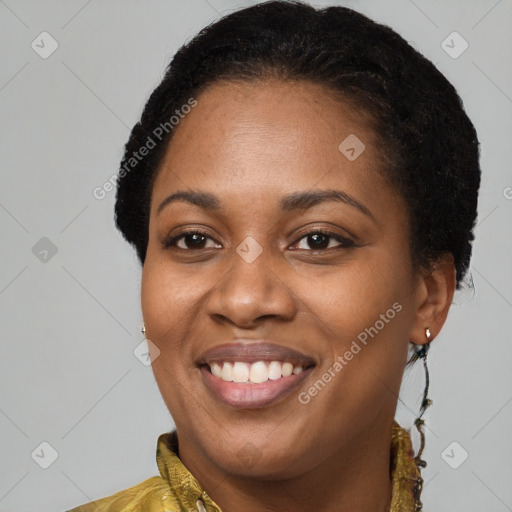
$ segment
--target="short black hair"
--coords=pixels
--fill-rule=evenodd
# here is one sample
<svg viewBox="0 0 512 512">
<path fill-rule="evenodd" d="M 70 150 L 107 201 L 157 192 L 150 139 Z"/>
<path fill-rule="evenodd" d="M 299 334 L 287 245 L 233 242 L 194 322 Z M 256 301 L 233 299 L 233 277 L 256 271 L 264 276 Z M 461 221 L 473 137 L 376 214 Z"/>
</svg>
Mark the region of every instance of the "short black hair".
<svg viewBox="0 0 512 512">
<path fill-rule="evenodd" d="M 322 85 L 345 98 L 364 115 L 371 117 L 383 158 L 383 172 L 407 203 L 410 225 L 411 252 L 416 263 L 428 267 L 443 255 L 450 252 L 454 259 L 458 287 L 469 265 L 480 181 L 479 146 L 476 132 L 455 89 L 437 68 L 389 27 L 377 23 L 350 8 L 332 7 L 318 9 L 298 1 L 277 0 L 262 3 L 232 13 L 205 28 L 189 42 L 181 47 L 168 66 L 161 82 L 149 97 L 140 120 L 133 128 L 127 143 L 119 172 L 115 216 L 117 226 L 127 241 L 134 245 L 142 266 L 146 257 L 152 185 L 173 132 L 171 118 L 209 85 L 225 80 L 235 82 L 266 80 L 272 78 L 288 81 L 304 81 Z M 153 146 L 144 158 L 134 159 L 134 154 L 151 140 Z"/>
</svg>

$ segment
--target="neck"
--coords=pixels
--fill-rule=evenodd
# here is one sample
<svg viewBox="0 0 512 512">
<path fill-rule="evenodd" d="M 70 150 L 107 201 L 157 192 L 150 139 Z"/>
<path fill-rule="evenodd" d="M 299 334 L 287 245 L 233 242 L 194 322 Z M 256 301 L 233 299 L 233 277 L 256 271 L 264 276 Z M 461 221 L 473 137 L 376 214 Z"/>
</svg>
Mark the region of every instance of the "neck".
<svg viewBox="0 0 512 512">
<path fill-rule="evenodd" d="M 265 480 L 243 477 L 226 473 L 213 460 L 204 461 L 195 450 L 189 450 L 190 446 L 182 446 L 180 440 L 180 454 L 181 460 L 223 512 L 236 512 L 242 510 L 250 512 L 294 510 L 314 510 L 324 512 L 388 512 L 391 497 L 390 463 L 391 423 L 384 428 L 379 424 L 372 429 L 361 434 L 347 446 L 333 453 L 321 463 L 307 472 L 292 478 Z"/>
</svg>

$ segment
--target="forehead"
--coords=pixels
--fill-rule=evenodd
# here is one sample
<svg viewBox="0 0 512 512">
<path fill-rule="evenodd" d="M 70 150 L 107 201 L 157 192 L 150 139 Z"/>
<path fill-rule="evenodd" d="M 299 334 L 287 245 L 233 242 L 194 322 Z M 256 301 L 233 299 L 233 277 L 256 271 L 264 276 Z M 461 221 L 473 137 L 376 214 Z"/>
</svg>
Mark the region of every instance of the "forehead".
<svg viewBox="0 0 512 512">
<path fill-rule="evenodd" d="M 272 80 L 245 83 L 220 82 L 208 87 L 196 98 L 198 104 L 180 120 L 165 154 L 153 190 L 154 199 L 174 189 L 205 187 L 221 191 L 236 188 L 238 192 L 255 196 L 268 194 L 273 190 L 287 191 L 311 188 L 318 184 L 328 187 L 344 184 L 356 189 L 374 186 L 379 179 L 380 158 L 368 115 L 360 111 L 332 91 L 320 85 L 306 82 L 287 82 Z"/>
</svg>

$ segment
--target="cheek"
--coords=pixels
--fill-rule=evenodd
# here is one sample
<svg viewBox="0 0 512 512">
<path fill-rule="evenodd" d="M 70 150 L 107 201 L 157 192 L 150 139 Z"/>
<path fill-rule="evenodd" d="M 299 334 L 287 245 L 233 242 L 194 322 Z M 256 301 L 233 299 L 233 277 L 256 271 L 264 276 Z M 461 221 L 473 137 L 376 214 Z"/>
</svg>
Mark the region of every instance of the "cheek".
<svg viewBox="0 0 512 512">
<path fill-rule="evenodd" d="M 197 274 L 182 269 L 178 270 L 173 269 L 171 265 L 153 259 L 147 261 L 143 269 L 141 288 L 141 304 L 145 321 L 149 325 L 154 336 L 163 336 L 171 327 L 178 327 L 182 324 L 187 324 L 188 317 L 193 314 L 206 290 L 208 281 L 204 279 L 197 279 Z"/>
<path fill-rule="evenodd" d="M 153 362 L 153 369 L 159 385 L 166 380 L 171 389 L 176 389 L 176 382 L 168 382 L 174 378 L 178 378 L 180 383 L 185 382 L 187 375 L 195 370 L 190 352 L 190 332 L 196 324 L 203 298 L 207 290 L 207 279 L 198 279 L 184 271 L 179 272 L 175 271 L 168 265 L 147 261 L 143 269 L 141 288 L 141 301 L 143 317 L 146 324 L 146 335 L 158 348 L 160 352 L 158 359 Z"/>
<path fill-rule="evenodd" d="M 301 296 L 310 309 L 315 312 L 319 322 L 332 334 L 333 349 L 342 350 L 349 339 L 355 339 L 369 328 L 376 324 L 380 334 L 384 336 L 391 331 L 398 332 L 403 326 L 403 314 L 398 314 L 397 309 L 405 310 L 404 304 L 406 276 L 406 267 L 400 264 L 385 263 L 385 258 L 380 258 L 380 264 L 371 254 L 370 257 L 351 262 L 351 264 L 317 280 L 318 286 L 312 288 L 311 280 L 304 277 L 298 284 Z"/>
<path fill-rule="evenodd" d="M 334 403 L 343 403 L 344 407 L 336 407 L 340 412 L 350 410 L 354 413 L 363 409 L 375 411 L 388 399 L 390 403 L 396 400 L 408 346 L 408 336 L 412 323 L 412 312 L 407 299 L 408 269 L 406 265 L 379 263 L 369 260 L 365 263 L 358 263 L 322 281 L 322 286 L 318 288 L 309 288 L 306 294 L 305 281 L 302 296 L 317 318 L 320 342 L 326 355 L 323 361 L 320 378 L 324 376 L 330 382 L 328 391 L 318 396 L 317 406 L 331 409 Z"/>
<path fill-rule="evenodd" d="M 183 272 L 175 272 L 166 262 L 156 261 L 152 258 L 147 258 L 142 274 L 141 291 L 141 301 L 142 311 L 147 330 L 145 335 L 159 348 L 160 354 L 152 363 L 153 373 L 163 399 L 172 415 L 179 421 L 187 421 L 189 417 L 190 401 L 195 403 L 194 390 L 187 384 L 195 369 L 191 362 L 188 343 L 191 329 L 197 319 L 197 308 L 205 291 L 199 287 L 197 280 Z"/>
</svg>

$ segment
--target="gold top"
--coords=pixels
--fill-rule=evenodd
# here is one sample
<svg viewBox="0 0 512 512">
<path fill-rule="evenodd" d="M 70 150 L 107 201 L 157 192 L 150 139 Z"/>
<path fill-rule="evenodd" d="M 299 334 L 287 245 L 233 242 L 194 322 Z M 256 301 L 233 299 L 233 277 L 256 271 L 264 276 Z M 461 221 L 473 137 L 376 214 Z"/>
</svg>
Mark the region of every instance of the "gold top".
<svg viewBox="0 0 512 512">
<path fill-rule="evenodd" d="M 202 488 L 197 481 L 185 467 L 177 455 L 177 440 L 176 431 L 161 434 L 158 439 L 156 457 L 160 475 L 148 479 L 139 484 L 110 496 L 72 509 L 67 512 L 222 512 Z M 415 508 L 414 487 L 421 475 L 412 457 L 412 447 L 409 433 L 394 421 L 392 433 L 391 448 L 390 475 L 392 482 L 392 494 L 389 512 L 413 512 Z"/>
</svg>

